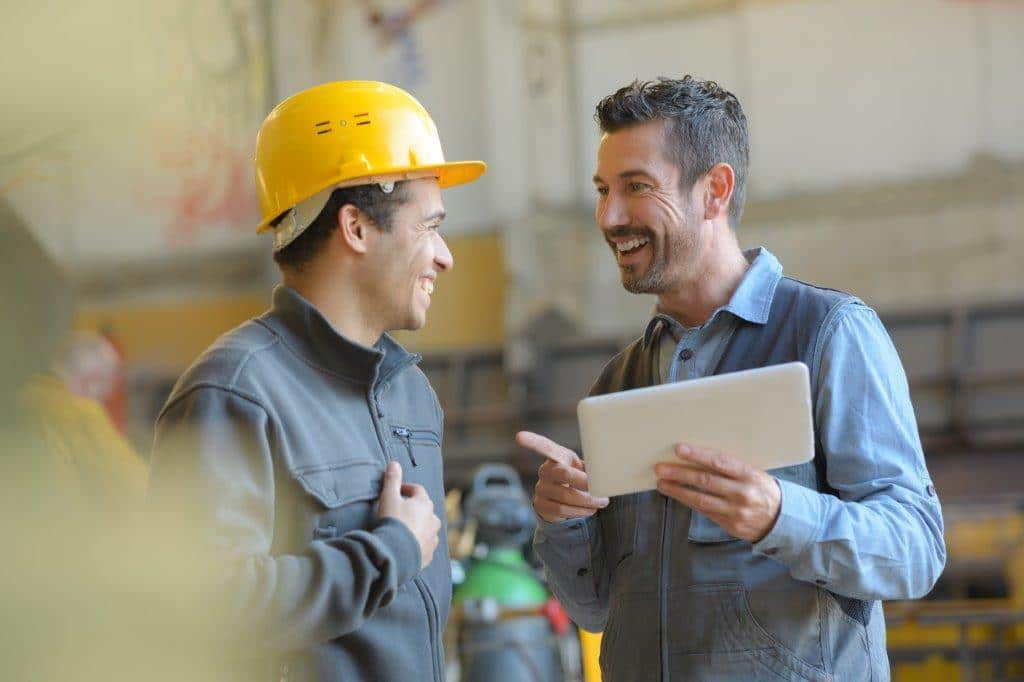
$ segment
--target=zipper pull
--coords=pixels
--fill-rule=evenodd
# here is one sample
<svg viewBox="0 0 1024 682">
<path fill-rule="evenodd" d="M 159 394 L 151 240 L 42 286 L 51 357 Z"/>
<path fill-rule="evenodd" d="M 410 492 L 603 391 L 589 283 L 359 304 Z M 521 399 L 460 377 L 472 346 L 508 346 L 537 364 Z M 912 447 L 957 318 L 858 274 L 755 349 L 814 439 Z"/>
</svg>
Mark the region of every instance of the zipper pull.
<svg viewBox="0 0 1024 682">
<path fill-rule="evenodd" d="M 411 445 L 411 431 L 404 427 L 393 427 L 393 433 L 405 443 L 410 461 L 414 467 L 418 466 L 413 453 L 413 449 Z"/>
</svg>

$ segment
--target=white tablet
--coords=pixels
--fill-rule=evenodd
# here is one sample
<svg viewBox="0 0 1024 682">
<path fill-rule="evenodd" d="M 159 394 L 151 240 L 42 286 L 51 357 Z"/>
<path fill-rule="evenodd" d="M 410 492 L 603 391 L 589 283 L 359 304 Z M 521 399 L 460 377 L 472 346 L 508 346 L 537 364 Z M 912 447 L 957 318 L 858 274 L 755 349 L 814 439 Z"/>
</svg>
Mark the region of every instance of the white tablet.
<svg viewBox="0 0 1024 682">
<path fill-rule="evenodd" d="M 660 461 L 679 461 L 674 453 L 675 444 L 682 442 L 712 448 L 743 460 L 761 469 L 784 467 L 810 461 L 815 453 L 808 368 L 803 363 L 795 362 L 709 377 L 596 396 L 580 401 L 577 410 L 590 493 L 601 498 L 657 488 L 653 466 Z"/>
</svg>

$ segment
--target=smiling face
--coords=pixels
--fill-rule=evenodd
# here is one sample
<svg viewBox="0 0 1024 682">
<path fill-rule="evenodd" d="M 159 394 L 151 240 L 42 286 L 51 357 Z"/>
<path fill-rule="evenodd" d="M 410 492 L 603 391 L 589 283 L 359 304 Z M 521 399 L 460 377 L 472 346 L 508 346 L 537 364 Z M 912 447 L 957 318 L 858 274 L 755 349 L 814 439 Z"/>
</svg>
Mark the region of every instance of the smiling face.
<svg viewBox="0 0 1024 682">
<path fill-rule="evenodd" d="M 682 186 L 682 169 L 664 153 L 666 120 L 654 120 L 604 134 L 599 145 L 594 181 L 597 192 L 595 219 L 616 258 L 624 288 L 633 293 L 661 294 L 678 286 L 697 271 L 701 248 L 707 238 L 697 199 L 699 182 L 688 193 Z"/>
<path fill-rule="evenodd" d="M 410 181 L 405 200 L 394 212 L 390 231 L 378 230 L 368 265 L 367 292 L 375 301 L 375 313 L 385 330 L 417 330 L 425 325 L 437 275 L 453 268 L 453 257 L 439 231 L 445 216 L 440 189 L 435 178 Z"/>
</svg>

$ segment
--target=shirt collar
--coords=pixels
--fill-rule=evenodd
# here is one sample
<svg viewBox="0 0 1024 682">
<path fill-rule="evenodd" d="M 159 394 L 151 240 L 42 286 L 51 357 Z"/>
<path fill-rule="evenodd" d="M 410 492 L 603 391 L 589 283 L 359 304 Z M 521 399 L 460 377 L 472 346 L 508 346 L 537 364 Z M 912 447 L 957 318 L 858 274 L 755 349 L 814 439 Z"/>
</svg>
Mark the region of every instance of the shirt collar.
<svg viewBox="0 0 1024 682">
<path fill-rule="evenodd" d="M 289 347 L 305 359 L 321 368 L 349 379 L 371 383 L 382 382 L 404 367 L 419 362 L 421 356 L 407 351 L 388 334 L 384 333 L 372 347 L 367 347 L 340 334 L 314 305 L 294 290 L 284 285 L 279 285 L 274 289 L 271 310 L 261 318 L 278 333 Z"/>
<path fill-rule="evenodd" d="M 733 293 L 728 303 L 716 310 L 709 320 L 713 320 L 720 313 L 724 311 L 750 323 L 762 325 L 767 322 L 776 287 L 782 277 L 782 266 L 776 257 L 766 248 L 759 247 L 744 251 L 744 255 L 750 264 L 739 285 Z M 678 321 L 656 309 L 644 332 L 643 341 L 645 348 L 667 328 L 683 327 Z"/>
</svg>

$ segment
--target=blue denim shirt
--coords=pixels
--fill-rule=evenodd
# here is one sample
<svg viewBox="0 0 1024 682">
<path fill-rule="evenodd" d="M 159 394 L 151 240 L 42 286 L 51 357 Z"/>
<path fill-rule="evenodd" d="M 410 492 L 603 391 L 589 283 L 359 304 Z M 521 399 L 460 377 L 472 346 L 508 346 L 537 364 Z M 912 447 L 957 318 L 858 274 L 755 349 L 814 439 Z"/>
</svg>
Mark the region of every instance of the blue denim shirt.
<svg viewBox="0 0 1024 682">
<path fill-rule="evenodd" d="M 815 426 L 827 472 L 827 491 L 817 489 L 814 481 L 777 474 L 782 494 L 780 513 L 772 531 L 753 545 L 730 537 L 707 519 L 675 503 L 673 522 L 658 520 L 658 493 L 641 493 L 631 502 L 633 515 L 605 514 L 603 531 L 601 516 L 551 525 L 539 519 L 535 545 L 554 590 L 573 618 L 588 630 L 603 629 L 611 611 L 619 611 L 619 621 L 631 623 L 615 650 L 619 658 L 632 658 L 628 665 L 605 665 L 608 679 L 778 679 L 888 679 L 881 600 L 917 598 L 930 591 L 946 562 L 941 510 L 924 461 L 905 374 L 893 344 L 875 312 L 853 297 L 829 311 L 821 325 L 809 363 Z M 660 344 L 660 380 L 687 380 L 711 374 L 739 320 L 764 325 L 783 268 L 766 248 L 746 253 L 752 264 L 729 302 L 698 328 L 686 328 L 664 315 L 654 315 L 644 335 Z M 651 600 L 673 600 L 670 618 L 688 618 L 686 626 L 668 625 L 669 635 L 693 641 L 662 642 L 662 647 L 626 646 L 629 637 L 643 638 L 643 617 L 630 619 L 624 610 L 650 611 L 659 606 Z M 662 574 L 682 582 L 650 594 L 641 585 L 648 567 L 643 558 L 613 556 L 618 535 L 629 536 L 630 554 L 656 555 L 655 530 L 660 531 Z M 785 618 L 786 610 L 798 611 L 802 598 L 819 617 Z M 844 605 L 857 599 L 866 602 L 867 613 L 856 619 Z M 622 518 L 635 518 L 636 527 L 622 528 Z M 681 524 L 687 534 L 673 534 Z"/>
</svg>

